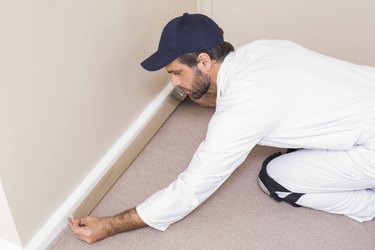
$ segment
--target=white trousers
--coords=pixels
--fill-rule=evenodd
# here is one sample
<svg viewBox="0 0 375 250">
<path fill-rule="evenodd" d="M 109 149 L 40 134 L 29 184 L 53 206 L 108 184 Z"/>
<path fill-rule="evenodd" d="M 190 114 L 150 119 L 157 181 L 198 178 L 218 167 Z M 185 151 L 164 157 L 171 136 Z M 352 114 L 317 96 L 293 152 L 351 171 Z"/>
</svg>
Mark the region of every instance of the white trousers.
<svg viewBox="0 0 375 250">
<path fill-rule="evenodd" d="M 324 150 L 313 150 L 305 149 L 282 155 L 272 160 L 267 166 L 267 172 L 270 177 L 287 189 L 296 193 L 304 193 L 295 204 L 302 206 L 337 214 L 342 214 L 361 222 L 370 220 L 375 217 L 375 147 L 371 145 L 354 146 L 353 149 L 346 151 Z M 281 192 L 276 192 L 279 197 L 283 198 L 291 193 Z"/>
</svg>

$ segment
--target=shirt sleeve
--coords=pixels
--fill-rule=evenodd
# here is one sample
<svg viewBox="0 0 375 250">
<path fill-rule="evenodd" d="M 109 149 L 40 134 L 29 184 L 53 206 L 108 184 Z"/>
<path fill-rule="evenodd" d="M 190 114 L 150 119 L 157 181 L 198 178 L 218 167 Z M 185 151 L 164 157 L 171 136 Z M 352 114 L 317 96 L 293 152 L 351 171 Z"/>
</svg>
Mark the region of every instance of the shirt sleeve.
<svg viewBox="0 0 375 250">
<path fill-rule="evenodd" d="M 150 226 L 156 229 L 164 231 L 173 223 L 183 218 L 208 198 L 213 193 L 217 190 L 220 186 L 245 159 L 251 150 L 262 137 L 264 133 L 260 127 L 256 125 L 256 120 L 242 114 L 233 112 L 222 112 L 216 111 L 209 124 L 207 134 L 205 139 L 199 146 L 186 170 L 180 174 L 176 180 L 167 187 L 156 193 L 137 206 L 136 210 L 143 221 Z"/>
</svg>

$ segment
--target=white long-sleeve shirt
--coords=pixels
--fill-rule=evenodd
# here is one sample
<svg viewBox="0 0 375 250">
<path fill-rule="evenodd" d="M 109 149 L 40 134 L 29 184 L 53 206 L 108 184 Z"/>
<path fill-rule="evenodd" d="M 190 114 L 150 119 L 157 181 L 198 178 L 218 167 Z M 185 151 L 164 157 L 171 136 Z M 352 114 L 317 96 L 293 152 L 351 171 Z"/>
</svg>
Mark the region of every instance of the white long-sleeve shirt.
<svg viewBox="0 0 375 250">
<path fill-rule="evenodd" d="M 201 143 L 187 169 L 179 175 L 177 179 L 166 188 L 156 193 L 136 207 L 137 211 L 142 220 L 151 227 L 164 231 L 168 226 L 184 217 L 209 197 L 231 174 L 245 159 L 253 147 L 257 144 L 286 148 L 301 148 L 347 150 L 359 144 L 364 145 L 368 136 L 374 136 L 375 116 L 375 68 L 354 64 L 319 54 L 289 41 L 271 40 L 261 40 L 243 46 L 227 56 L 220 67 L 217 82 L 218 92 L 216 110 L 208 126 L 208 130 L 205 140 Z"/>
</svg>

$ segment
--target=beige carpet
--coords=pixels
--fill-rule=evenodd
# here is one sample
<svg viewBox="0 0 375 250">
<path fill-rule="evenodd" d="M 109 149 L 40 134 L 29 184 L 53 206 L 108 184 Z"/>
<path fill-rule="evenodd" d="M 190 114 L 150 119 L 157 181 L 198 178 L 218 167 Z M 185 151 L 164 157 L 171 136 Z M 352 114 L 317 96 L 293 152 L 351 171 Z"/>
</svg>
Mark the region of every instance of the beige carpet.
<svg viewBox="0 0 375 250">
<path fill-rule="evenodd" d="M 112 237 L 92 245 L 88 245 L 74 238 L 73 234 L 66 228 L 55 240 L 48 249 L 52 250 L 63 249 L 357 249 L 375 249 L 375 220 L 361 224 L 343 216 L 335 215 L 304 208 L 296 208 L 284 203 L 279 203 L 262 193 L 256 183 L 257 175 L 263 160 L 278 149 L 257 146 L 246 160 L 219 190 L 197 209 L 183 220 L 173 225 L 165 232 L 160 232 L 151 228 L 145 228 Z M 193 104 L 189 100 L 181 104 L 133 163 L 96 208 L 92 213 L 96 215 L 109 215 L 117 213 L 134 206 L 155 192 L 169 184 L 186 167 L 199 143 L 204 138 L 208 122 L 213 113 L 213 109 L 203 108 Z"/>
</svg>

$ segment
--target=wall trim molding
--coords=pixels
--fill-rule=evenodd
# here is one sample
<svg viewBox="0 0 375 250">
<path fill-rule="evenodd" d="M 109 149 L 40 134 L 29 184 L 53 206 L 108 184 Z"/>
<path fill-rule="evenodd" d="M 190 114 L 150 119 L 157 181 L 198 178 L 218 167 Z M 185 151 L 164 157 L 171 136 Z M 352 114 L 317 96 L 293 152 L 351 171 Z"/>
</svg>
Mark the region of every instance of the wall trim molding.
<svg viewBox="0 0 375 250">
<path fill-rule="evenodd" d="M 14 244 L 9 241 L 8 241 L 1 239 L 0 240 L 0 249 L 13 250 L 22 250 L 22 247 L 18 246 Z"/>
<path fill-rule="evenodd" d="M 40 249 L 45 249 L 53 240 L 66 226 L 68 217 L 75 217 L 88 215 L 127 168 L 146 144 L 157 131 L 178 105 L 181 102 L 172 96 L 173 88 L 169 83 L 156 98 L 151 102 L 130 127 L 117 141 L 70 195 L 61 206 L 57 209 L 26 246 L 25 249 L 29 250 Z"/>
</svg>

